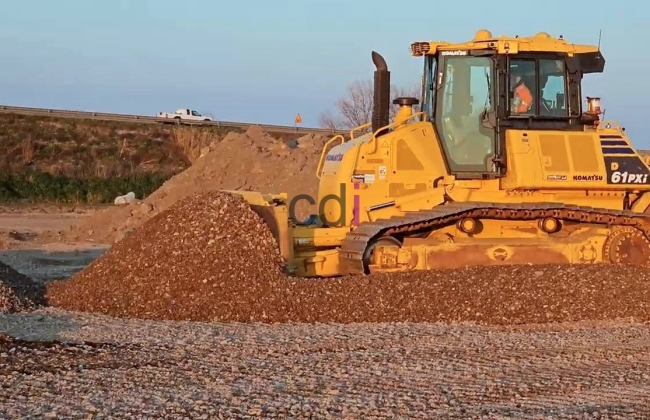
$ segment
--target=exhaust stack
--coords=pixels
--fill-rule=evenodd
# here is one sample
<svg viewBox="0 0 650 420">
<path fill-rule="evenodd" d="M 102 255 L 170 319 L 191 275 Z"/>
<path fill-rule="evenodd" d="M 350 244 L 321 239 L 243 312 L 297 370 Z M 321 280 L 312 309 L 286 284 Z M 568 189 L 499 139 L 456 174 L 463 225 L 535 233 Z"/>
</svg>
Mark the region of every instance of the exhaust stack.
<svg viewBox="0 0 650 420">
<path fill-rule="evenodd" d="M 388 125 L 389 121 L 390 99 L 390 74 L 385 59 L 378 53 L 372 50 L 372 60 L 376 68 L 374 75 L 373 109 L 372 118 L 372 128 L 373 132 L 384 126 Z M 379 136 L 384 133 L 378 133 Z"/>
</svg>

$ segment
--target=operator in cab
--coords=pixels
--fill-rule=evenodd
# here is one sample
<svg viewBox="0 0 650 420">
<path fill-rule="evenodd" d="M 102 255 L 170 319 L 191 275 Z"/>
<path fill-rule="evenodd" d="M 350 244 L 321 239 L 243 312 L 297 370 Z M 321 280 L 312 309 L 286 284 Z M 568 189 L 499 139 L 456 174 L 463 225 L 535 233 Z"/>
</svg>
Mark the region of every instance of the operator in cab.
<svg viewBox="0 0 650 420">
<path fill-rule="evenodd" d="M 525 114 L 529 112 L 533 105 L 533 95 L 523 79 L 523 69 L 519 68 L 511 67 L 511 88 L 514 94 L 513 104 L 510 111 L 514 114 Z"/>
</svg>

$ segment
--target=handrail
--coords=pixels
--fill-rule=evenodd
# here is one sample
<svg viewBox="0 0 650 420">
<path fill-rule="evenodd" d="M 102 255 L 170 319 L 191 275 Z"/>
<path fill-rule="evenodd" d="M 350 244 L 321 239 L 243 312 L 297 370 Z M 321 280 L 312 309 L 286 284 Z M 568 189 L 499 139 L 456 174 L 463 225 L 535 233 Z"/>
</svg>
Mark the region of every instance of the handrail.
<svg viewBox="0 0 650 420">
<path fill-rule="evenodd" d="M 377 136 L 376 136 L 379 132 L 395 126 L 404 124 L 408 121 L 420 115 L 427 115 L 426 111 L 419 111 L 421 112 L 414 113 L 404 120 L 403 120 L 396 124 L 394 121 L 386 126 L 380 128 L 371 134 L 370 140 L 374 142 L 375 147 L 372 153 L 376 153 L 377 147 Z M 356 164 L 360 153 L 361 143 L 358 143 L 355 148 L 355 156 L 353 160 Z M 368 123 L 364 125 L 358 127 L 354 130 L 370 125 L 372 123 Z M 352 131 L 350 134 L 352 135 Z"/>
<path fill-rule="evenodd" d="M 377 149 L 377 134 L 381 131 L 400 125 L 406 124 L 408 121 L 420 116 L 424 115 L 426 120 L 427 113 L 425 111 L 421 111 L 412 114 L 407 118 L 397 123 L 393 122 L 375 131 L 371 136 L 371 141 L 374 141 L 374 148 L 373 153 L 375 153 Z M 321 154 L 316 172 L 317 177 L 320 179 L 322 174 L 321 172 L 324 165 L 323 161 L 328 150 L 327 148 L 332 142 L 338 138 L 341 140 L 341 144 L 345 143 L 345 138 L 339 134 L 328 141 L 325 145 Z M 350 130 L 350 141 L 354 140 L 354 132 L 370 126 L 373 123 L 366 123 Z M 358 143 L 355 148 L 355 156 L 354 161 L 356 162 L 360 151 L 361 143 Z"/>
<path fill-rule="evenodd" d="M 382 131 L 386 130 L 397 125 L 404 125 L 408 121 L 420 115 L 426 115 L 426 111 L 420 111 L 412 114 L 407 118 L 397 123 L 393 122 L 385 126 L 380 128 L 373 133 L 370 140 L 374 142 L 374 148 L 372 153 L 376 153 L 378 141 L 377 140 L 377 134 Z"/>
<path fill-rule="evenodd" d="M 354 128 L 349 132 L 350 136 L 350 140 L 353 140 L 354 138 L 354 132 L 355 132 L 362 129 L 367 128 L 367 127 L 372 125 L 372 122 L 369 122 Z"/>
<path fill-rule="evenodd" d="M 316 172 L 317 178 L 319 179 L 321 178 L 321 174 L 322 168 L 324 165 L 324 159 L 329 151 L 328 147 L 331 143 L 339 138 L 340 138 L 342 145 L 345 141 L 345 137 L 344 139 L 343 135 L 339 134 L 332 138 L 324 145 L 318 164 Z"/>
</svg>

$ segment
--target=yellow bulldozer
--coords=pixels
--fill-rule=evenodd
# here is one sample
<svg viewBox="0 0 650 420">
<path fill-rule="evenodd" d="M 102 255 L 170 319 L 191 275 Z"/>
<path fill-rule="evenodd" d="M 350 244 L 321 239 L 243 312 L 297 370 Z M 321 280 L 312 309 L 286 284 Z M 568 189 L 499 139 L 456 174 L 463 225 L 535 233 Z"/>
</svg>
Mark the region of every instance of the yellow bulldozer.
<svg viewBox="0 0 650 420">
<path fill-rule="evenodd" d="M 602 120 L 600 97 L 582 97 L 582 76 L 604 71 L 605 60 L 598 46 L 572 44 L 543 32 L 530 37 L 497 37 L 487 30 L 479 30 L 471 41 L 457 44 L 439 41 L 416 42 L 411 45 L 411 54 L 424 60 L 421 98 L 399 97 L 392 102 L 400 108 L 390 123 L 390 73 L 383 57 L 374 51 L 374 105 L 372 121 L 351 131 L 348 138 L 336 135 L 324 148 L 316 175 L 320 180 L 318 197 L 298 196 L 288 202 L 287 195 L 230 191 L 242 195 L 271 227 L 291 275 L 306 277 L 325 277 L 427 269 L 456 268 L 469 265 L 567 263 L 580 264 L 607 263 L 647 264 L 650 259 L 650 169 L 617 122 Z M 299 222 L 292 214 L 297 200 L 303 199 L 319 206 L 318 214 Z"/>
</svg>

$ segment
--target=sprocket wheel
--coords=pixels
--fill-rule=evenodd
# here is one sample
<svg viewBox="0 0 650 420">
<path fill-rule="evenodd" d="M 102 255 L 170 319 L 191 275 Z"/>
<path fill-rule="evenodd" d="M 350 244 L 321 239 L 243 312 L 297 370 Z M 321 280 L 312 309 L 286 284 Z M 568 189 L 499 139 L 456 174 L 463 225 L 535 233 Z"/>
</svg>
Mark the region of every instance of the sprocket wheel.
<svg viewBox="0 0 650 420">
<path fill-rule="evenodd" d="M 605 242 L 603 252 L 603 258 L 614 264 L 628 264 L 641 265 L 645 266 L 650 265 L 650 242 L 641 231 L 632 227 L 622 227 L 612 231 L 612 232 Z"/>
</svg>

